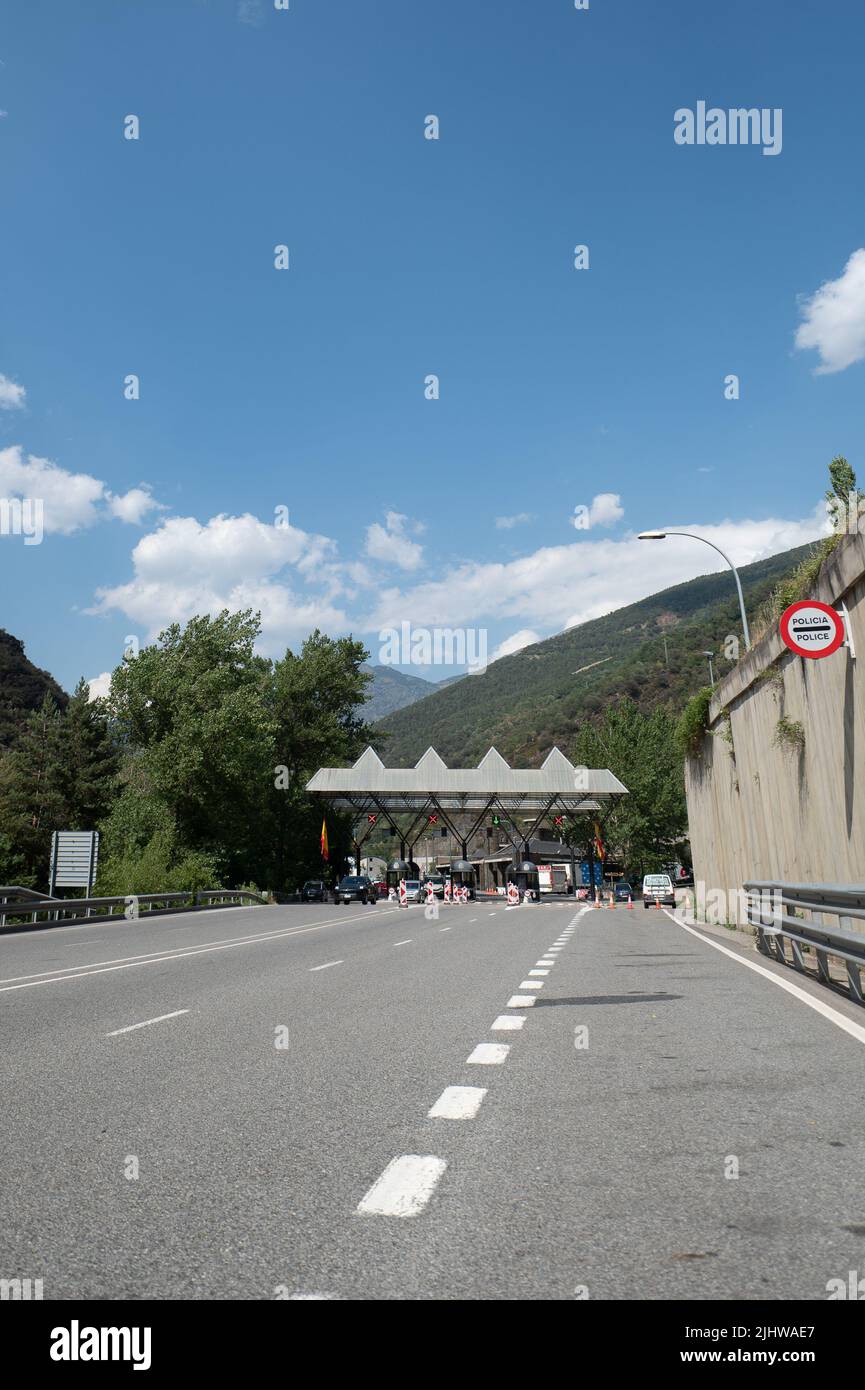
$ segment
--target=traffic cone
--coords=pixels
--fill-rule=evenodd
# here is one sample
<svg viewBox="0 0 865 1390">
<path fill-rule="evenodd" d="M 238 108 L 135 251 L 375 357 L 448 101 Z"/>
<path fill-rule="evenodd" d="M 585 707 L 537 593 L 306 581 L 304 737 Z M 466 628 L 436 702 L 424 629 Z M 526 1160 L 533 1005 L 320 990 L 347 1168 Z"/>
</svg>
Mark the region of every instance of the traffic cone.
<svg viewBox="0 0 865 1390">
<path fill-rule="evenodd" d="M 633 903 L 632 898 L 630 892 L 629 895 L 627 905 L 627 910 L 633 910 Z"/>
<path fill-rule="evenodd" d="M 594 906 L 599 909 L 603 906 L 599 895 L 596 889 L 595 896 Z"/>
<path fill-rule="evenodd" d="M 659 898 L 656 894 L 655 905 L 656 910 L 660 910 L 660 903 Z"/>
<path fill-rule="evenodd" d="M 609 895 L 608 906 L 609 909 L 614 909 L 614 893 L 611 891 Z"/>
</svg>

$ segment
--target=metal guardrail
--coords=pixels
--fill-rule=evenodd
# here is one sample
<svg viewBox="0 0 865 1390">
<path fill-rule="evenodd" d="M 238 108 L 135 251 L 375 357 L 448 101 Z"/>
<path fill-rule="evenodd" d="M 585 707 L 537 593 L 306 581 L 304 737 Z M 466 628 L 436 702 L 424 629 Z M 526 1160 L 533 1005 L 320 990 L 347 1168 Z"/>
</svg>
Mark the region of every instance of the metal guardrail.
<svg viewBox="0 0 865 1390">
<path fill-rule="evenodd" d="M 844 961 L 850 997 L 859 1004 L 864 1004 L 861 970 L 865 967 L 865 885 L 811 884 L 793 884 L 774 881 L 756 881 L 743 884 L 748 897 L 747 919 L 756 929 L 758 949 L 763 953 L 803 973 L 809 973 L 804 950 L 814 951 L 817 978 L 823 983 L 837 985 L 830 972 L 829 956 Z M 824 923 L 825 916 L 836 919 L 837 925 Z M 852 928 L 855 920 L 864 923 L 861 930 Z M 788 941 L 792 958 L 788 958 L 786 948 Z"/>
<path fill-rule="evenodd" d="M 209 908 L 242 904 L 267 905 L 267 899 L 248 890 L 202 890 L 195 893 L 182 891 L 93 898 L 53 899 L 29 889 L 0 886 L 0 928 L 29 924 L 46 926 L 56 923 L 87 921 L 94 923 L 133 919 L 142 916 L 150 917 L 178 911 L 186 913 Z"/>
</svg>

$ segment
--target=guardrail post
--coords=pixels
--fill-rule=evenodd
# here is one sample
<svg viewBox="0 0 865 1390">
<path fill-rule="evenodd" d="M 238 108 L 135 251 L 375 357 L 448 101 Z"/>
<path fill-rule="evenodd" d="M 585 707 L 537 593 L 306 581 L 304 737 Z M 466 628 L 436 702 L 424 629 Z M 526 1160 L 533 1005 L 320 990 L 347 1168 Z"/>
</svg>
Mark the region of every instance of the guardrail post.
<svg viewBox="0 0 865 1390">
<path fill-rule="evenodd" d="M 855 961 L 845 961 L 850 993 L 854 1000 L 860 1004 L 864 1003 L 860 967 Z M 839 925 L 843 930 L 854 931 L 853 919 L 848 916 L 839 914 Z"/>
<path fill-rule="evenodd" d="M 819 979 L 824 983 L 831 983 L 831 977 L 827 953 L 819 948 L 815 948 L 815 952 L 817 963 L 817 968 Z"/>
</svg>

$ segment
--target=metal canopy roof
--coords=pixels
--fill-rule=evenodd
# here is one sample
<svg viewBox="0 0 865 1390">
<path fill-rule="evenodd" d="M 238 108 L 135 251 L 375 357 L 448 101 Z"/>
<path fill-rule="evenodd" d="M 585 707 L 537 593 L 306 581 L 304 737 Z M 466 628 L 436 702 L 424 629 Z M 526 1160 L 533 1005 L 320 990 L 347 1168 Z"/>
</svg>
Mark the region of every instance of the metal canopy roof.
<svg viewBox="0 0 865 1390">
<path fill-rule="evenodd" d="M 489 750 L 476 769 L 449 769 L 435 750 L 430 746 L 413 769 L 387 768 L 370 746 L 351 768 L 322 768 L 307 782 L 307 790 L 337 803 L 361 808 L 364 802 L 394 811 L 417 810 L 432 804 L 445 810 L 466 811 L 497 804 L 513 809 L 543 811 L 555 809 L 571 812 L 592 812 L 628 793 L 626 787 L 609 770 L 577 768 L 555 747 L 539 769 L 511 768 L 494 747 Z"/>
</svg>

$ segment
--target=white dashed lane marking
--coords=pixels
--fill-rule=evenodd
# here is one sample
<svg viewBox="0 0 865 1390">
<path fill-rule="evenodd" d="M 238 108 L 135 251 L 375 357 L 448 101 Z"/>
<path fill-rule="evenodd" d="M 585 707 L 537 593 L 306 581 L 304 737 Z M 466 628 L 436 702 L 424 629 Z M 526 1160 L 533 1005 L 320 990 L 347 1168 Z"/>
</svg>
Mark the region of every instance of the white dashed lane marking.
<svg viewBox="0 0 865 1390">
<path fill-rule="evenodd" d="M 431 1118 L 463 1119 L 472 1118 L 476 1115 L 487 1092 L 486 1088 L 466 1086 L 451 1086 L 445 1090 L 427 1114 Z"/>
<path fill-rule="evenodd" d="M 184 1009 L 160 1016 L 144 1021 L 107 1033 L 105 1037 L 112 1037 L 131 1032 L 146 1027 L 150 1026 L 156 1023 L 187 1014 L 190 1010 Z"/>
<path fill-rule="evenodd" d="M 491 1026 L 491 1031 L 501 1031 L 518 1030 L 522 1028 L 525 1022 L 525 1018 L 521 1016 L 507 1015 L 499 1015 Z"/>
<path fill-rule="evenodd" d="M 536 1000 L 535 996 L 530 996 L 515 994 L 508 1001 L 506 1007 L 511 1008 L 531 1007 L 535 1004 Z"/>
<path fill-rule="evenodd" d="M 528 973 L 530 977 L 531 976 L 546 976 L 550 973 L 548 969 L 536 969 L 530 969 Z"/>
<path fill-rule="evenodd" d="M 447 1165 L 445 1160 L 431 1155 L 401 1155 L 392 1160 L 358 1205 L 357 1212 L 364 1215 L 369 1214 L 408 1217 L 418 1214 L 428 1203 Z"/>
<path fill-rule="evenodd" d="M 344 963 L 343 959 L 322 964 L 316 967 L 311 967 L 308 973 L 313 973 L 333 967 Z"/>
<path fill-rule="evenodd" d="M 413 939 L 406 939 L 393 944 L 396 946 L 401 946 L 405 944 L 410 944 Z"/>
<path fill-rule="evenodd" d="M 523 980 L 520 984 L 519 989 L 534 989 L 538 990 L 543 988 L 543 981 L 537 980 Z"/>
<path fill-rule="evenodd" d="M 510 1050 L 510 1044 L 478 1044 L 467 1059 L 467 1064 L 495 1065 L 503 1063 L 506 1059 Z"/>
</svg>

